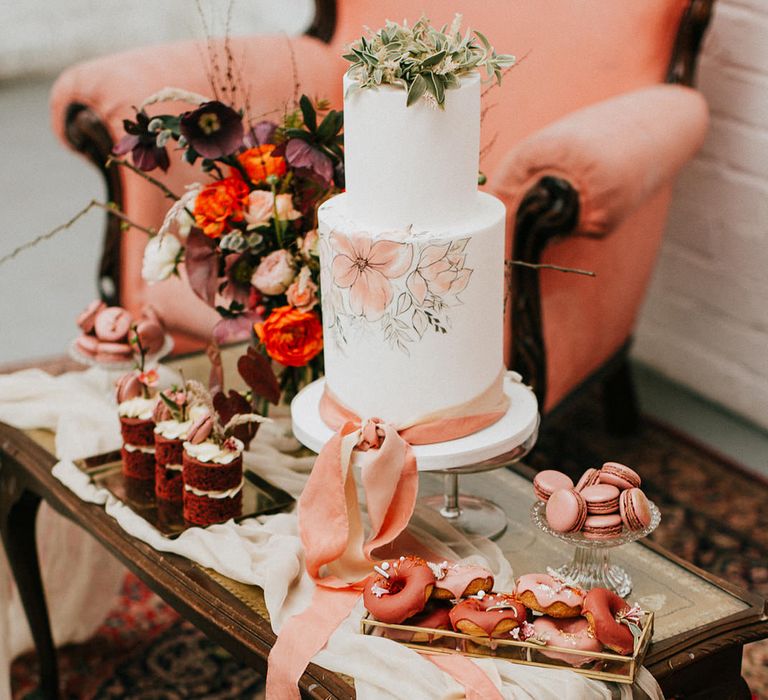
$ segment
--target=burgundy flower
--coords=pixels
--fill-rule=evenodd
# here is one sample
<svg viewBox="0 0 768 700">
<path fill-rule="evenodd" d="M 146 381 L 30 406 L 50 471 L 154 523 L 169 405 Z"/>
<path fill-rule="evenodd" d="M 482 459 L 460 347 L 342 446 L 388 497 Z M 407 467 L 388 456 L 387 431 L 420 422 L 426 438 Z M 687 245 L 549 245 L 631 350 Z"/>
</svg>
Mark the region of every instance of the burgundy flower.
<svg viewBox="0 0 768 700">
<path fill-rule="evenodd" d="M 203 104 L 195 110 L 184 113 L 181 117 L 180 124 L 180 132 L 195 151 L 205 158 L 212 159 L 221 158 L 231 154 L 242 145 L 244 132 L 242 121 L 240 114 L 230 107 L 218 101 L 212 101 Z"/>
<path fill-rule="evenodd" d="M 113 148 L 113 154 L 118 155 L 124 155 L 130 152 L 133 164 L 141 170 L 147 172 L 159 167 L 164 171 L 168 170 L 170 163 L 166 148 L 157 146 L 157 134 L 149 131 L 150 118 L 143 110 L 137 112 L 136 121 L 124 120 L 123 125 L 126 133 Z"/>
<path fill-rule="evenodd" d="M 243 140 L 243 145 L 247 148 L 253 148 L 267 144 L 274 144 L 274 140 L 277 129 L 277 125 L 273 122 L 265 120 L 259 122 L 246 133 Z"/>
<path fill-rule="evenodd" d="M 285 147 L 285 159 L 289 166 L 301 174 L 317 181 L 326 187 L 331 185 L 334 173 L 332 161 L 327 155 L 304 140 L 296 137 L 288 141 Z"/>
</svg>

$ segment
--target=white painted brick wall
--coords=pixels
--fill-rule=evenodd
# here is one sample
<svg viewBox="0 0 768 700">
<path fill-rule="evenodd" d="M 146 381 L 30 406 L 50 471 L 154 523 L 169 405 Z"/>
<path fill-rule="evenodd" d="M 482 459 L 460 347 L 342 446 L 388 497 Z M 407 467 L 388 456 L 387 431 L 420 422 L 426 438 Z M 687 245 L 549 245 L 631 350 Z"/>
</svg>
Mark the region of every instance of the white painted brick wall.
<svg viewBox="0 0 768 700">
<path fill-rule="evenodd" d="M 768 2 L 764 0 L 718 0 L 699 66 L 698 85 L 710 104 L 712 123 L 705 145 L 692 163 L 684 171 L 677 182 L 664 244 L 636 335 L 634 355 L 672 379 L 768 429 Z"/>
</svg>

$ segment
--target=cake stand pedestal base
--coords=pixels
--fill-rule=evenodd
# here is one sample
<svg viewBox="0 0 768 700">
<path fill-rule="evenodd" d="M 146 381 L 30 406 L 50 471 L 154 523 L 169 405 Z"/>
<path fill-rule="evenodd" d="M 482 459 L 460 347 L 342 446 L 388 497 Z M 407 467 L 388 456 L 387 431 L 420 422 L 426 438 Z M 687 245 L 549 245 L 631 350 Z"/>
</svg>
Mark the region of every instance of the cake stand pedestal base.
<svg viewBox="0 0 768 700">
<path fill-rule="evenodd" d="M 497 505 L 488 499 L 459 493 L 458 474 L 448 474 L 444 475 L 445 490 L 443 494 L 431 496 L 420 499 L 419 503 L 437 511 L 457 529 L 468 536 L 482 536 L 494 540 L 502 536 L 507 528 L 507 520 L 506 513 Z"/>
<path fill-rule="evenodd" d="M 632 590 L 632 581 L 628 573 L 618 565 L 610 563 L 609 550 L 605 549 L 599 550 L 576 547 L 572 561 L 554 570 L 559 577 L 585 590 L 589 590 L 596 587 L 606 588 L 615 592 L 622 598 L 626 598 Z"/>
</svg>

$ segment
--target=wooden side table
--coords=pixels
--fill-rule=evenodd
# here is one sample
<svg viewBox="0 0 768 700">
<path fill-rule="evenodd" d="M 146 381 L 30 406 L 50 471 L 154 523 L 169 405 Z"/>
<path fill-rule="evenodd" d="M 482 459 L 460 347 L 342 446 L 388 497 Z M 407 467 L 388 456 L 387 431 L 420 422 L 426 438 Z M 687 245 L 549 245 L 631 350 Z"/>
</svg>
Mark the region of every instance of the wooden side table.
<svg viewBox="0 0 768 700">
<path fill-rule="evenodd" d="M 55 462 L 52 433 L 44 431 L 20 431 L 0 422 L 0 533 L 33 635 L 41 666 L 41 689 L 46 699 L 59 697 L 56 654 L 51 635 L 35 540 L 35 516 L 41 500 L 85 529 L 178 612 L 245 663 L 265 672 L 267 655 L 275 642 L 260 589 L 227 579 L 176 555 L 160 553 L 124 532 L 101 506 L 84 503 L 50 473 Z M 632 573 L 636 585 L 630 598 L 656 610 L 656 632 L 645 663 L 668 697 L 707 698 L 749 698 L 749 691 L 740 674 L 743 644 L 768 637 L 766 601 L 700 570 L 652 543 L 635 543 L 621 548 L 613 557 Z M 515 470 L 465 477 L 464 486 L 472 493 L 493 497 L 507 512 L 510 527 L 498 543 L 517 572 L 541 571 L 568 558 L 567 546 L 535 529 L 528 515 L 533 498 L 530 483 L 531 469 L 519 464 Z M 299 682 L 304 697 L 320 700 L 355 698 L 352 680 L 311 664 Z M 424 495 L 441 492 L 440 477 L 425 475 L 420 486 Z"/>
</svg>

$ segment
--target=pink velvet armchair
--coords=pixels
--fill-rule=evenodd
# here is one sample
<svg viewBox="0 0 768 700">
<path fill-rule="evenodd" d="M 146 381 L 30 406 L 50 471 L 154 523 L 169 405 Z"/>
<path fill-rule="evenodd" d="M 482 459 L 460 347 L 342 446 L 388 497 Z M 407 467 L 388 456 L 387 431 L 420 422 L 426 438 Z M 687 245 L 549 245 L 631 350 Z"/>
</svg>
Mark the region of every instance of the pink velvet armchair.
<svg viewBox="0 0 768 700">
<path fill-rule="evenodd" d="M 503 199 L 508 211 L 508 258 L 595 271 L 594 278 L 544 269 L 510 266 L 505 360 L 535 387 L 545 414 L 563 406 L 590 379 L 604 382 L 609 428 L 631 429 L 637 415 L 626 357 L 632 332 L 662 237 L 674 176 L 701 144 L 707 124 L 707 108 L 701 95 L 690 88 L 699 46 L 714 0 L 644 0 L 640 2 L 607 2 L 600 0 L 524 0 L 497 2 L 386 1 L 316 0 L 316 18 L 305 36 L 233 38 L 234 55 L 243 57 L 253 115 L 279 111 L 294 98 L 294 69 L 302 92 L 340 104 L 344 45 L 361 35 L 363 25 L 376 27 L 386 19 L 416 19 L 423 11 L 437 24 L 450 21 L 455 10 L 464 14 L 464 25 L 484 30 L 498 50 L 526 58 L 506 75 L 502 86 L 484 94 L 482 170 L 488 177 L 487 188 Z M 190 42 L 134 50 L 74 66 L 63 73 L 54 88 L 51 103 L 53 127 L 64 142 L 93 161 L 105 174 L 109 197 L 139 223 L 157 228 L 169 203 L 153 186 L 123 168 L 105 168 L 104 161 L 121 130 L 121 123 L 146 96 L 167 85 L 208 93 L 204 46 Z M 140 274 L 144 235 L 137 231 L 120 232 L 120 221 L 109 218 L 99 279 L 103 296 L 132 308 L 150 300 L 173 326 L 179 348 L 188 348 L 209 333 L 217 316 L 176 279 L 146 288 Z M 177 192 L 198 173 L 176 161 L 164 180 Z"/>
</svg>

